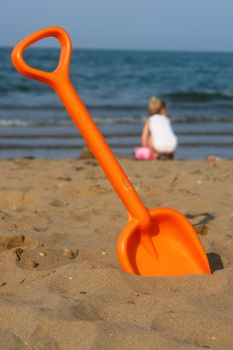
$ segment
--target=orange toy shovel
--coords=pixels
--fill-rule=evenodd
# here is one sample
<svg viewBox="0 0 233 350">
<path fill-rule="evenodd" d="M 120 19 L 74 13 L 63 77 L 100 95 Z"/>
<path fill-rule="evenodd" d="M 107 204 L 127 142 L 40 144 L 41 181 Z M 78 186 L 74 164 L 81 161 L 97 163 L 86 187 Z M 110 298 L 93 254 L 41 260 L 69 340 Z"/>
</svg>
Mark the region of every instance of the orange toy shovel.
<svg viewBox="0 0 233 350">
<path fill-rule="evenodd" d="M 172 275 L 180 275 L 210 273 L 210 269 L 207 257 L 199 240 L 192 226 L 182 214 L 174 210 L 166 208 L 147 209 L 144 205 L 102 136 L 76 92 L 69 79 L 69 65 L 72 47 L 71 41 L 67 32 L 58 27 L 51 27 L 36 32 L 21 41 L 14 49 L 12 53 L 13 64 L 18 71 L 25 76 L 46 83 L 56 91 L 68 112 L 89 146 L 115 190 L 129 212 L 129 222 L 124 228 L 118 240 L 117 249 L 118 256 L 122 269 L 127 272 L 147 276 Z M 57 68 L 52 72 L 45 72 L 29 66 L 23 59 L 23 51 L 32 44 L 46 37 L 56 37 L 61 45 L 61 53 Z"/>
</svg>

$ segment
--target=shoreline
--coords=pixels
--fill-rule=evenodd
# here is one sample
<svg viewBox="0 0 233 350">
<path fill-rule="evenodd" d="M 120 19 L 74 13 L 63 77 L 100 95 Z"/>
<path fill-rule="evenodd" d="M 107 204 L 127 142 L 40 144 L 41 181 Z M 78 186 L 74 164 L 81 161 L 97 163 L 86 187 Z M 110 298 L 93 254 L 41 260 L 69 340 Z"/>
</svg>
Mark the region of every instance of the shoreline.
<svg viewBox="0 0 233 350">
<path fill-rule="evenodd" d="M 5 161 L 29 160 L 48 161 L 75 161 L 87 159 L 96 159 L 92 153 L 88 148 L 89 147 L 84 146 L 83 148 L 76 150 L 76 154 L 72 157 L 44 157 L 30 155 L 14 157 L 8 157 L 0 158 L 0 162 Z M 168 161 L 176 162 L 180 161 L 185 162 L 198 162 L 205 161 L 209 162 L 228 161 L 233 161 L 233 155 L 228 157 L 224 157 L 218 156 L 214 154 L 210 154 L 205 157 L 199 158 L 178 158 L 175 153 L 174 159 Z M 145 163 L 146 164 L 157 162 L 164 162 L 164 159 L 154 159 L 148 160 L 140 159 L 136 159 L 132 151 L 132 156 L 121 154 L 117 154 L 111 149 L 114 155 L 119 161 L 124 160 L 128 160 Z"/>
</svg>

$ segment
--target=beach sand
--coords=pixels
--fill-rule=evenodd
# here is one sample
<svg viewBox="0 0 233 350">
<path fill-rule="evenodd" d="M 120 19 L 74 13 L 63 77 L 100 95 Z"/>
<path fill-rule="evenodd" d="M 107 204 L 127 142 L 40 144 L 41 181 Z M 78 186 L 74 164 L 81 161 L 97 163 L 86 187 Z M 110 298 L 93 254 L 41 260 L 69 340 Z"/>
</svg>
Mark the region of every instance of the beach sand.
<svg viewBox="0 0 233 350">
<path fill-rule="evenodd" d="M 147 162 L 124 159 L 119 160 L 147 207 L 165 206 L 177 209 L 187 216 L 195 227 L 209 257 L 214 275 L 197 275 L 181 277 L 142 277 L 125 273 L 120 269 L 116 254 L 116 244 L 118 236 L 128 220 L 126 211 L 94 159 L 80 160 L 50 160 L 17 159 L 0 161 L 0 349 L 50 349 L 54 350 L 101 349 L 198 349 L 202 348 L 217 349 L 233 349 L 233 193 L 233 160 L 206 161 L 153 161 Z"/>
</svg>

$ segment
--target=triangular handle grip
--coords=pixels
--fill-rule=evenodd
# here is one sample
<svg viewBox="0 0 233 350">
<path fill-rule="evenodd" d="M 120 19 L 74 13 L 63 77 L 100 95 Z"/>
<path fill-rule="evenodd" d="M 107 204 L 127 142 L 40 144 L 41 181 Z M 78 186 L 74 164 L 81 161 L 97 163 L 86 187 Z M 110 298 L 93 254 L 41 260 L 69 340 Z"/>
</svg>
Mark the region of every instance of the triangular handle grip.
<svg viewBox="0 0 233 350">
<path fill-rule="evenodd" d="M 63 29 L 59 27 L 55 26 L 53 27 L 49 27 L 35 32 L 24 39 L 16 45 L 12 52 L 12 61 L 15 68 L 23 75 L 32 79 L 40 81 L 49 85 L 53 88 L 57 87 L 56 86 L 56 82 L 62 78 L 68 79 L 69 73 L 69 66 L 72 48 L 71 40 L 67 32 Z M 47 37 L 53 37 L 57 38 L 61 46 L 60 58 L 58 64 L 56 68 L 53 72 L 46 72 L 36 68 L 29 66 L 25 61 L 23 57 L 24 51 L 33 44 Z"/>
</svg>

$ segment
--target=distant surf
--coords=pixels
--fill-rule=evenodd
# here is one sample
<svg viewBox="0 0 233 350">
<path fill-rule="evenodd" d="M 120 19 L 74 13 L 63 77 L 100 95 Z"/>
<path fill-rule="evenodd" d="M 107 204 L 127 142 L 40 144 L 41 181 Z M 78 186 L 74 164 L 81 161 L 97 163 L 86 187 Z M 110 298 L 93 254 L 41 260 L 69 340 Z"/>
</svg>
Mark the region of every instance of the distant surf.
<svg viewBox="0 0 233 350">
<path fill-rule="evenodd" d="M 233 63 L 233 55 L 221 53 L 203 53 L 139 51 L 74 50 L 70 70 L 71 80 L 88 109 L 116 154 L 121 155 L 133 156 L 133 147 L 140 144 L 140 134 L 144 123 L 147 117 L 147 101 L 152 94 L 167 101 L 171 120 L 179 141 L 179 146 L 176 154 L 176 158 L 198 159 L 212 154 L 223 157 L 232 157 L 233 113 L 233 82 L 231 78 Z M 60 101 L 52 90 L 39 82 L 27 79 L 18 74 L 11 65 L 9 49 L 1 48 L 0 97 L 0 158 L 28 156 L 56 158 L 77 156 L 81 151 L 84 142 L 72 123 Z M 56 65 L 56 60 L 59 54 L 59 49 L 31 49 L 26 55 L 26 60 L 33 66 L 50 72 Z"/>
</svg>

